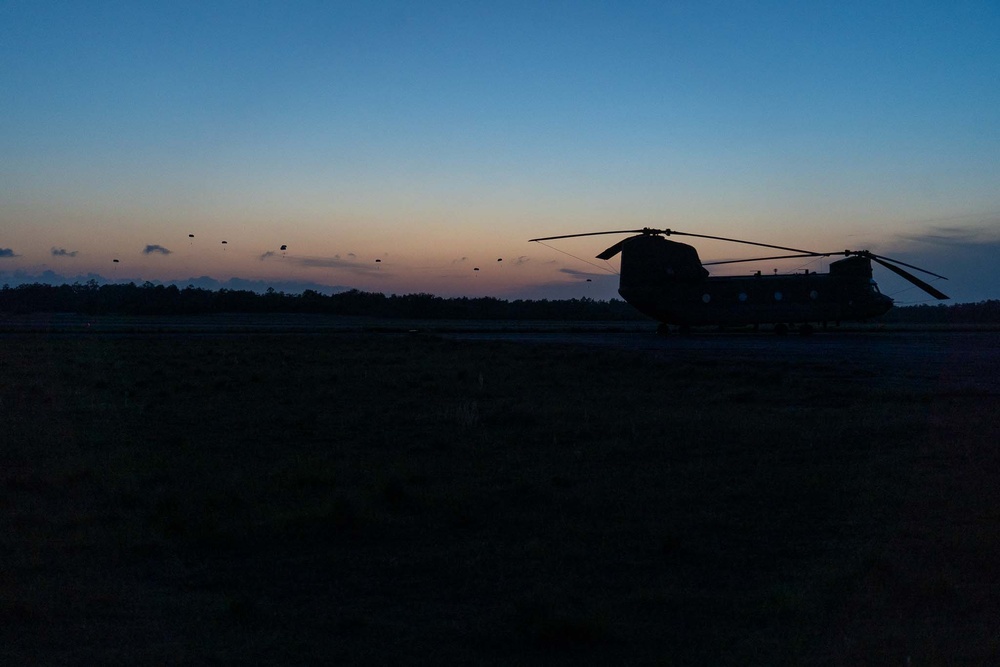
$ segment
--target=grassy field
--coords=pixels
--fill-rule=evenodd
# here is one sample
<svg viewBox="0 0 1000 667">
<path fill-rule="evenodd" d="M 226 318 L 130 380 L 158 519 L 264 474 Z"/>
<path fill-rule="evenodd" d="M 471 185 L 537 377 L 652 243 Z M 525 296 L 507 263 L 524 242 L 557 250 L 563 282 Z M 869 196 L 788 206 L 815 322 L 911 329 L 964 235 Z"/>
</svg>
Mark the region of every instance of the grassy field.
<svg viewBox="0 0 1000 667">
<path fill-rule="evenodd" d="M 0 412 L 4 435 L 0 458 L 0 662 L 7 664 L 315 664 L 319 663 L 534 664 L 987 664 L 1000 662 L 1000 514 L 998 396 L 972 389 L 944 391 L 920 369 L 872 368 L 841 359 L 820 363 L 764 360 L 736 365 L 695 355 L 678 364 L 642 354 L 551 346 L 452 342 L 431 336 L 328 333 L 319 335 L 7 335 L 0 339 Z"/>
</svg>

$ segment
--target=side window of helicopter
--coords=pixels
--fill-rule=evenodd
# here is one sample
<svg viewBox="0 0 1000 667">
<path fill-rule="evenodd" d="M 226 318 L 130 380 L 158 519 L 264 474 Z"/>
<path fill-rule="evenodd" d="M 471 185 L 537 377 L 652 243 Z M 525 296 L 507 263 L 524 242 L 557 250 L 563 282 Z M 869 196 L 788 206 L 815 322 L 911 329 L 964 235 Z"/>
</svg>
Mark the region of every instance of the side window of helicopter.
<svg viewBox="0 0 1000 667">
<path fill-rule="evenodd" d="M 711 295 L 707 293 L 703 294 L 702 299 L 703 303 L 709 303 L 711 300 Z"/>
<path fill-rule="evenodd" d="M 781 301 L 783 297 L 782 293 L 780 291 L 776 291 L 774 294 L 774 300 L 777 301 Z"/>
<path fill-rule="evenodd" d="M 739 292 L 738 298 L 741 303 L 747 301 L 748 297 L 746 293 L 745 292 L 741 292 L 740 294 Z"/>
<path fill-rule="evenodd" d="M 817 291 L 816 290 L 812 290 L 811 292 L 810 290 L 809 296 L 811 300 L 816 300 L 819 296 Z"/>
</svg>

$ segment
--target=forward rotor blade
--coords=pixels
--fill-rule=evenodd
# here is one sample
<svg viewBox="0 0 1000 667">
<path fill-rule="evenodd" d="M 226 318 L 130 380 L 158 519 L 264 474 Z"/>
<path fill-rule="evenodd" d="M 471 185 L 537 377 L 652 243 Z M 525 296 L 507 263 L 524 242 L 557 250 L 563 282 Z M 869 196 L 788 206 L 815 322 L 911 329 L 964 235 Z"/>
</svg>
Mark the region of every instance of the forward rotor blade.
<svg viewBox="0 0 1000 667">
<path fill-rule="evenodd" d="M 529 242 L 545 241 L 579 237 L 616 234 L 637 234 L 655 232 L 659 230 L 641 229 L 636 230 L 626 230 L 606 231 L 586 233 L 582 233 L 544 237 L 530 239 Z"/>
<path fill-rule="evenodd" d="M 672 235 L 684 236 L 729 242 L 801 253 L 807 256 L 819 256 L 823 254 L 812 251 L 782 246 L 749 241 L 724 237 L 685 232 L 668 229 L 661 229 L 645 228 L 641 229 L 608 231 L 563 235 L 530 239 L 529 242 L 542 241 L 591 236 L 613 234 L 661 234 L 668 237 Z"/>
<path fill-rule="evenodd" d="M 621 251 L 625 241 L 623 240 L 613 245 L 602 252 L 595 257 L 603 260 L 609 260 L 616 255 Z"/>
<path fill-rule="evenodd" d="M 878 256 L 869 254 L 870 258 L 874 261 L 905 279 L 932 296 L 940 300 L 949 299 L 949 297 L 925 282 L 901 268 L 894 265 L 884 260 Z"/>
<path fill-rule="evenodd" d="M 787 255 L 777 256 L 729 260 L 725 260 L 701 263 L 703 266 L 720 265 L 724 264 L 741 263 L 759 261 L 763 261 L 796 258 L 816 257 L 817 253 L 806 253 L 804 254 Z"/>
</svg>

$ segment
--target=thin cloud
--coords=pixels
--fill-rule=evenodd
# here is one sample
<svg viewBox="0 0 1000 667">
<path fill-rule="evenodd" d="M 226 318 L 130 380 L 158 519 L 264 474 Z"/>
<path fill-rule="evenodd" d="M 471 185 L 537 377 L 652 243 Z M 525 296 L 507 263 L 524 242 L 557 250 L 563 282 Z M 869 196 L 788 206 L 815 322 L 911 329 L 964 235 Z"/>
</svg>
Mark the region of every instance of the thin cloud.
<svg viewBox="0 0 1000 667">
<path fill-rule="evenodd" d="M 558 270 L 561 274 L 562 273 L 576 277 L 586 278 L 603 277 L 609 274 L 583 271 L 569 268 L 562 268 Z"/>
<path fill-rule="evenodd" d="M 1000 230 L 977 226 L 964 227 L 956 226 L 939 226 L 929 228 L 925 233 L 899 235 L 899 239 L 945 246 L 989 244 L 996 243 L 1000 238 Z"/>
<path fill-rule="evenodd" d="M 506 295 L 510 298 L 529 299 L 577 299 L 584 297 L 599 299 L 621 299 L 617 292 L 617 276 L 609 274 L 602 275 L 595 273 L 592 278 L 585 280 L 549 282 L 527 286 L 523 286 L 513 289 Z"/>
<path fill-rule="evenodd" d="M 519 266 L 527 263 L 531 260 L 526 256 L 518 256 L 513 262 L 513 264 Z"/>
<path fill-rule="evenodd" d="M 301 257 L 294 260 L 298 265 L 308 268 L 320 268 L 341 269 L 360 274 L 367 274 L 374 273 L 379 269 L 375 263 L 369 264 L 342 258 L 337 255 L 333 257 Z"/>
<path fill-rule="evenodd" d="M 15 253 L 13 249 L 9 248 L 0 248 L 0 258 L 10 258 L 19 257 L 19 255 Z"/>
<path fill-rule="evenodd" d="M 267 251 L 262 254 L 259 256 L 260 261 L 264 261 L 272 257 L 276 256 L 276 253 L 272 251 Z"/>
<path fill-rule="evenodd" d="M 63 248 L 51 247 L 51 255 L 55 257 L 75 257 L 78 255 L 78 251 L 69 251 Z"/>
<path fill-rule="evenodd" d="M 151 244 L 146 246 L 142 253 L 146 255 L 157 254 L 169 255 L 172 251 L 163 246 L 156 244 Z"/>
</svg>

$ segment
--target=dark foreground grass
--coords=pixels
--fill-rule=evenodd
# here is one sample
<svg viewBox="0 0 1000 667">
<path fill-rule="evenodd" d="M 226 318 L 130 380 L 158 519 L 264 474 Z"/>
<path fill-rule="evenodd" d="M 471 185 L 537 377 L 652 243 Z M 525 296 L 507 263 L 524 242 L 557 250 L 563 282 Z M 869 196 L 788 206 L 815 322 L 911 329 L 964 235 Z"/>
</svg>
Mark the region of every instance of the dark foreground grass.
<svg viewBox="0 0 1000 667">
<path fill-rule="evenodd" d="M 690 358 L 679 364 L 636 353 L 446 341 L 416 336 L 149 336 L 10 337 L 0 340 L 0 390 L 4 443 L 0 459 L 0 662 L 14 663 L 197 664 L 440 663 L 880 664 L 991 663 L 1000 659 L 1000 553 L 996 395 L 974 391 L 944 391 L 919 369 L 862 367 L 840 359 L 822 365 Z"/>
</svg>

